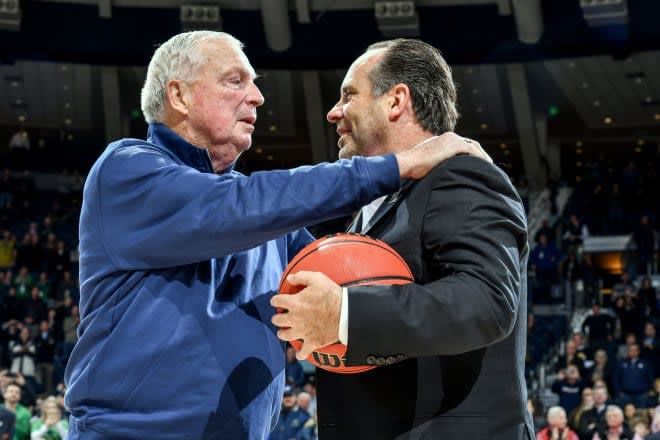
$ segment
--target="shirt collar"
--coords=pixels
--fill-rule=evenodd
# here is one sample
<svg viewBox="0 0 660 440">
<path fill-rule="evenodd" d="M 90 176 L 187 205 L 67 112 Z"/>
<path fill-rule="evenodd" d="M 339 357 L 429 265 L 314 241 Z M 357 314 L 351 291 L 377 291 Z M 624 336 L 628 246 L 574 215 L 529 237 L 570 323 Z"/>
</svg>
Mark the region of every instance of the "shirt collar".
<svg viewBox="0 0 660 440">
<path fill-rule="evenodd" d="M 185 164 L 203 172 L 213 173 L 211 162 L 207 148 L 202 148 L 188 142 L 164 124 L 158 123 L 151 123 L 148 128 L 147 141 L 169 150 L 174 155 Z M 235 160 L 230 166 L 217 174 L 223 174 L 232 171 L 235 165 Z"/>
</svg>

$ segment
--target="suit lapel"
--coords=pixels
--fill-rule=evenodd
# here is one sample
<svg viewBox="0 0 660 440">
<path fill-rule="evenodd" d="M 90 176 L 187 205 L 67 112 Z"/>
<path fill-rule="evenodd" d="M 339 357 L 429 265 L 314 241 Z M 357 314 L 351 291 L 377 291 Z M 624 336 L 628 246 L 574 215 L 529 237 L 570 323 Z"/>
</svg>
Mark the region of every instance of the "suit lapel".
<svg viewBox="0 0 660 440">
<path fill-rule="evenodd" d="M 366 234 L 393 208 L 398 205 L 398 204 L 408 190 L 413 186 L 416 181 L 412 180 L 407 180 L 396 192 L 388 196 L 371 218 L 369 222 L 361 232 L 362 234 Z M 350 225 L 359 229 L 360 223 L 355 222 L 357 225 Z M 361 220 L 361 213 L 360 215 L 360 222 Z"/>
</svg>

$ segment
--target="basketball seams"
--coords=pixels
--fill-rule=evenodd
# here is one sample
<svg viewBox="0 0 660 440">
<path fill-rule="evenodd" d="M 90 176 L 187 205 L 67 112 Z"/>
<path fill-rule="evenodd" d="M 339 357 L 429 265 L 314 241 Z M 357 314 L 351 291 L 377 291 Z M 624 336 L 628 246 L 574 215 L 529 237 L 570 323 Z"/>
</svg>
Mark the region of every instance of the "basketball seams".
<svg viewBox="0 0 660 440">
<path fill-rule="evenodd" d="M 301 250 L 288 264 L 281 279 L 278 291 L 287 290 L 291 293 L 292 287 L 286 280 L 287 276 L 302 266 L 318 272 L 319 264 L 326 260 L 332 266 L 327 268 L 329 276 L 337 278 L 336 283 L 343 287 L 351 287 L 388 284 L 399 285 L 414 282 L 414 277 L 405 260 L 390 246 L 385 242 L 363 234 L 349 233 L 338 233 L 327 235 L 314 241 Z M 346 366 L 345 361 L 346 347 L 338 341 L 315 350 L 307 359 L 318 368 L 340 374 L 352 374 L 365 372 L 374 369 L 377 365 L 360 365 Z M 332 259 L 343 255 L 352 257 L 336 267 L 332 264 Z M 300 350 L 301 340 L 289 341 L 296 350 Z M 364 265 L 364 270 L 351 266 L 355 264 Z M 360 244 L 367 244 L 376 248 L 365 248 Z M 315 256 L 313 252 L 321 250 L 326 251 Z M 332 273 L 343 273 L 343 276 L 333 276 Z M 338 248 L 331 247 L 345 245 Z M 278 307 L 278 313 L 282 312 Z"/>
<path fill-rule="evenodd" d="M 318 245 L 306 253 L 298 256 L 291 262 L 291 266 L 284 274 L 278 290 L 281 290 L 282 285 L 286 279 L 286 278 L 296 267 L 301 261 L 313 253 L 322 249 L 332 246 L 350 243 L 362 243 L 377 247 L 386 251 L 391 255 L 397 258 L 409 272 L 411 279 L 412 275 L 405 260 L 388 245 L 380 240 L 357 234 L 350 234 L 362 237 L 368 238 L 371 240 L 362 240 L 354 239 L 331 242 Z M 327 239 L 335 237 L 336 235 L 323 237 Z M 385 246 L 381 245 L 382 242 Z M 310 243 L 309 246 L 314 243 Z"/>
<path fill-rule="evenodd" d="M 411 278 L 402 276 L 392 275 L 387 275 L 385 276 L 371 277 L 347 282 L 340 285 L 342 287 L 353 287 L 358 285 L 380 281 L 385 281 L 389 280 L 413 282 L 415 281 Z"/>
</svg>

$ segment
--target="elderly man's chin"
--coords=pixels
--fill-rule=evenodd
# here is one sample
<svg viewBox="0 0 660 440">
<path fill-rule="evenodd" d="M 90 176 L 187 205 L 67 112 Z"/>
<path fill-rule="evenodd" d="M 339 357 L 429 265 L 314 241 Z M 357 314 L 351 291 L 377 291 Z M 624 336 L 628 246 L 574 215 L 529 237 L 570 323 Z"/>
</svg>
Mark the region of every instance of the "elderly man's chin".
<svg viewBox="0 0 660 440">
<path fill-rule="evenodd" d="M 343 145 L 345 146 L 340 147 L 338 154 L 339 159 L 350 159 L 357 154 L 355 150 L 352 146 L 348 145 Z"/>
</svg>

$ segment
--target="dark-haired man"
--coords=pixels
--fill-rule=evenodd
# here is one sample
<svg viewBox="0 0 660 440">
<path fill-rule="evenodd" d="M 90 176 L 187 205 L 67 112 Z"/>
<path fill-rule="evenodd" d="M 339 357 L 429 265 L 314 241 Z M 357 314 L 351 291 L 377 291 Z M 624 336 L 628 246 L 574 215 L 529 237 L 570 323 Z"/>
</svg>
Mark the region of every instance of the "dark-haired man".
<svg viewBox="0 0 660 440">
<path fill-rule="evenodd" d="M 416 283 L 397 286 L 368 286 L 342 289 L 319 272 L 300 272 L 290 276 L 288 281 L 308 287 L 297 295 L 277 295 L 270 302 L 289 311 L 272 317 L 280 329 L 277 336 L 285 340 L 302 339 L 304 343 L 298 357 L 306 357 L 311 351 L 338 340 L 347 344 L 346 365 L 369 364 L 381 366 L 363 374 L 344 375 L 318 371 L 318 400 L 319 434 L 322 439 L 364 439 L 521 440 L 533 438 L 532 422 L 526 408 L 526 389 L 523 371 L 525 353 L 527 229 L 522 201 L 506 175 L 493 164 L 475 157 L 459 156 L 447 160 L 419 182 L 404 182 L 398 191 L 363 208 L 351 229 L 386 241 L 400 253 L 412 270 Z M 350 66 L 342 85 L 340 101 L 329 111 L 327 119 L 338 126 L 340 157 L 369 156 L 406 150 L 453 129 L 457 119 L 456 91 L 449 68 L 437 49 L 417 40 L 394 40 L 373 45 Z"/>
</svg>

